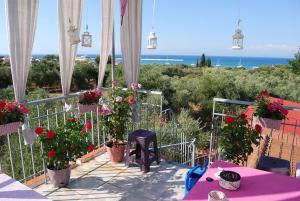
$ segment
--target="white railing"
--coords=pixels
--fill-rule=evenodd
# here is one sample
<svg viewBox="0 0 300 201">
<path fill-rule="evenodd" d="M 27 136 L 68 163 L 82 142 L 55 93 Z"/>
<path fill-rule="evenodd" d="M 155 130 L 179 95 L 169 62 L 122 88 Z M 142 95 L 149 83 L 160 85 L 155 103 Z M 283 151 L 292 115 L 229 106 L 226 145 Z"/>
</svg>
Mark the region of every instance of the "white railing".
<svg viewBox="0 0 300 201">
<path fill-rule="evenodd" d="M 186 136 L 181 132 L 179 127 L 175 120 L 173 113 L 169 114 L 171 110 L 163 110 L 163 97 L 161 92 L 157 91 L 152 91 L 140 90 L 139 94 L 145 96 L 138 102 L 139 113 L 141 117 L 141 121 L 137 123 L 130 122 L 129 132 L 140 128 L 148 129 L 157 133 L 159 148 L 162 154 L 167 153 L 171 153 L 171 160 L 181 163 L 187 163 L 194 166 L 195 148 L 195 142 L 188 140 Z M 18 133 L 15 133 L 0 137 L 0 170 L 22 182 L 29 180 L 37 176 L 45 173 L 46 165 L 42 157 L 42 146 L 38 142 L 31 145 L 25 145 L 22 132 L 19 129 Z M 73 112 L 68 112 L 64 110 L 64 105 L 65 101 L 77 107 L 78 97 L 82 92 L 68 95 L 33 101 L 26 103 L 30 110 L 29 119 L 29 126 L 33 129 L 38 126 L 42 126 L 48 129 L 52 129 L 67 121 L 68 118 L 73 116 Z M 99 116 L 98 111 L 85 113 L 83 115 L 84 120 L 92 123 L 91 138 L 92 142 L 98 147 L 102 146 L 106 142 L 110 139 L 110 135 L 102 130 L 99 124 Z M 167 121 L 162 118 L 164 114 L 171 115 Z"/>
</svg>

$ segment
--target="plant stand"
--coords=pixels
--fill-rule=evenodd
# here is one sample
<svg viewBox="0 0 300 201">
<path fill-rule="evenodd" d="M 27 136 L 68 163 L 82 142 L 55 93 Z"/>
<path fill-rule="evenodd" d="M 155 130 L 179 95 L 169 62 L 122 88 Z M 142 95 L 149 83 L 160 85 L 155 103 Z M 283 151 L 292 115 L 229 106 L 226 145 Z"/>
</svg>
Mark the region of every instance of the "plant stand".
<svg viewBox="0 0 300 201">
<path fill-rule="evenodd" d="M 259 124 L 261 127 L 266 128 L 267 128 L 279 130 L 281 125 L 282 120 L 275 120 L 267 118 L 261 118 L 254 116 L 253 117 L 253 122 L 254 124 L 252 125 Z"/>
<path fill-rule="evenodd" d="M 78 106 L 80 114 L 81 113 L 86 113 L 91 111 L 95 111 L 97 109 L 97 105 L 96 103 L 88 105 L 84 105 L 79 103 Z"/>
</svg>

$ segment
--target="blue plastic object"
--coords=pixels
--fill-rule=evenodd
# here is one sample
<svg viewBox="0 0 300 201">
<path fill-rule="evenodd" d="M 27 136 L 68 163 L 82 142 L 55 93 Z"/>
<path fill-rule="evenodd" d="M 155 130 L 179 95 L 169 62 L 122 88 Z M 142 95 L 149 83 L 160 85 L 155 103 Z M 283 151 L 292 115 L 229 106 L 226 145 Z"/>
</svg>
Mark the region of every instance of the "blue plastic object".
<svg viewBox="0 0 300 201">
<path fill-rule="evenodd" d="M 206 171 L 208 164 L 208 160 L 206 160 L 204 165 L 200 166 L 201 165 L 198 165 L 189 170 L 186 175 L 185 182 L 185 195 L 189 194 L 188 193 L 197 182 L 203 175 Z"/>
</svg>

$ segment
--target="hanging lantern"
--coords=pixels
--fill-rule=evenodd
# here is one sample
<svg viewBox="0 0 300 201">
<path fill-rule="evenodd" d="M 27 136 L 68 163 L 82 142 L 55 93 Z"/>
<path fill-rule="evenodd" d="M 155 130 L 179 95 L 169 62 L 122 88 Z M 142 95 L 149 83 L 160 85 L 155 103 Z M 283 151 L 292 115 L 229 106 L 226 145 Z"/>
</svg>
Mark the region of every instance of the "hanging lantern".
<svg viewBox="0 0 300 201">
<path fill-rule="evenodd" d="M 91 47 L 92 45 L 92 35 L 90 35 L 90 33 L 88 31 L 88 27 L 86 24 L 86 30 L 82 35 L 82 41 L 81 45 L 84 47 Z"/>
<path fill-rule="evenodd" d="M 235 34 L 231 37 L 233 37 L 232 49 L 239 50 L 243 49 L 243 43 L 244 35 L 242 34 L 242 30 L 238 28 L 235 30 Z"/>
<path fill-rule="evenodd" d="M 68 31 L 69 38 L 70 42 L 71 45 L 75 45 L 81 42 L 80 41 L 79 31 L 74 25 L 70 25 L 70 27 Z"/>
<path fill-rule="evenodd" d="M 157 38 L 155 34 L 155 32 L 150 32 L 148 38 L 147 50 L 148 49 L 156 49 L 157 47 Z"/>
</svg>

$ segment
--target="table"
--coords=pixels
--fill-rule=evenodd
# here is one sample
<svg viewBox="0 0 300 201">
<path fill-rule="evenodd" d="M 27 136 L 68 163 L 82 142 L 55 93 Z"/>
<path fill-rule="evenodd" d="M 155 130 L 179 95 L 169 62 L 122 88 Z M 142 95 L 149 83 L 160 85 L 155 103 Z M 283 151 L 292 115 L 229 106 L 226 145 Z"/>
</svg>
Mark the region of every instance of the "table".
<svg viewBox="0 0 300 201">
<path fill-rule="evenodd" d="M 50 201 L 50 200 L 36 192 L 30 188 L 13 179 L 5 174 L 1 172 L 0 173 L 0 201 Z"/>
<path fill-rule="evenodd" d="M 208 193 L 213 190 L 216 190 L 224 192 L 229 200 L 230 201 L 300 201 L 300 180 L 291 177 L 269 172 L 264 171 L 236 165 L 222 161 L 215 161 L 212 165 L 195 185 L 188 194 L 183 200 L 194 201 L 208 201 Z M 225 170 L 229 170 L 237 172 L 242 176 L 240 188 L 236 191 L 232 191 L 221 188 L 218 183 L 218 178 L 214 175 L 221 170 L 218 169 L 219 166 Z M 207 182 L 205 177 L 210 177 L 215 180 L 212 182 Z"/>
</svg>

